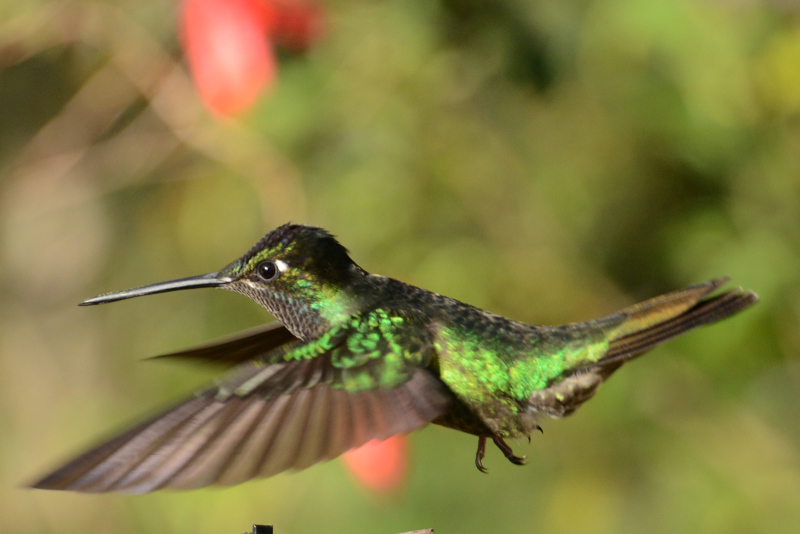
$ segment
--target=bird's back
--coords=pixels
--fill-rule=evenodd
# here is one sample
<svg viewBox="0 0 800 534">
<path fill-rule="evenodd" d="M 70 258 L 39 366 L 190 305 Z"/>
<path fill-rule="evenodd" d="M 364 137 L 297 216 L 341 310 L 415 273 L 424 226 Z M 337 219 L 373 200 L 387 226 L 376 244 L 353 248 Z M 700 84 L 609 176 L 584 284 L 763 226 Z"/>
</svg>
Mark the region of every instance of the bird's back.
<svg viewBox="0 0 800 534">
<path fill-rule="evenodd" d="M 529 435 L 542 416 L 561 417 L 569 414 L 594 395 L 598 387 L 622 364 L 663 342 L 698 326 L 715 322 L 738 312 L 758 301 L 756 295 L 738 288 L 712 295 L 727 279 L 718 279 L 653 298 L 599 319 L 557 326 L 535 326 L 511 320 L 450 298 L 395 281 L 387 283 L 391 293 L 402 294 L 407 305 L 423 314 L 433 341 L 435 357 L 432 361 L 433 369 L 460 402 L 437 423 L 478 434 L 487 430 L 495 435 L 506 436 Z"/>
</svg>

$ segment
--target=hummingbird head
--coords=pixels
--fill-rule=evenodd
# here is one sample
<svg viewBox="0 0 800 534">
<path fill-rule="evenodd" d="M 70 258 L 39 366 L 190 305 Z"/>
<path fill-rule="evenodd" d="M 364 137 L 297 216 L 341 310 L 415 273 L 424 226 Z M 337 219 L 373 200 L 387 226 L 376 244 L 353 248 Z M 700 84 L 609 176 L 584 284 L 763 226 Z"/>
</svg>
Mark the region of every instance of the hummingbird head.
<svg viewBox="0 0 800 534">
<path fill-rule="evenodd" d="M 353 313 L 357 304 L 355 295 L 346 290 L 367 274 L 349 257 L 347 250 L 332 235 L 322 228 L 291 224 L 285 224 L 267 234 L 243 256 L 220 271 L 219 275 L 232 279 L 224 288 L 247 296 L 259 303 L 280 320 L 289 330 L 302 339 L 314 335 L 337 320 Z"/>
<path fill-rule="evenodd" d="M 321 228 L 288 223 L 269 232 L 244 255 L 217 272 L 150 285 L 100 296 L 84 301 L 81 305 L 100 304 L 150 294 L 200 287 L 216 287 L 240 293 L 259 303 L 277 318 L 297 337 L 305 339 L 315 336 L 331 324 L 352 314 L 358 307 L 358 297 L 349 289 L 367 275 L 350 257 L 346 249 L 329 233 Z"/>
</svg>

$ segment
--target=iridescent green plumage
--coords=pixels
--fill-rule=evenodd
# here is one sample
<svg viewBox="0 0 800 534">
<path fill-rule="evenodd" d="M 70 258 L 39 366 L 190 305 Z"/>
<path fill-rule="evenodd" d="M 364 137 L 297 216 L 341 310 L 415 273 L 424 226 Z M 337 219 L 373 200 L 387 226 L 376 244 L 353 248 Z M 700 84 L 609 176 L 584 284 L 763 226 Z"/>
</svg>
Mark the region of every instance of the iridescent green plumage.
<svg viewBox="0 0 800 534">
<path fill-rule="evenodd" d="M 218 287 L 248 295 L 276 316 L 283 325 L 271 325 L 245 335 L 168 356 L 206 361 L 231 367 L 214 385 L 136 428 L 80 456 L 36 483 L 34 487 L 98 492 L 109 491 L 146 492 L 165 487 L 186 488 L 215 484 L 232 484 L 329 459 L 370 440 L 413 431 L 431 422 L 479 436 L 476 464 L 481 471 L 486 440 L 490 438 L 513 463 L 523 463 L 503 440 L 510 437 L 529 436 L 544 417 L 564 417 L 594 395 L 600 385 L 621 365 L 663 341 L 696 327 L 727 317 L 757 302 L 756 294 L 739 289 L 713 294 L 725 280 L 717 280 L 658 297 L 596 320 L 560 326 L 535 326 L 517 322 L 396 280 L 367 273 L 352 261 L 344 248 L 325 230 L 298 225 L 285 225 L 269 233 L 246 254 L 217 273 L 153 285 L 98 297 L 81 304 L 98 304 L 142 295 L 195 287 Z"/>
</svg>

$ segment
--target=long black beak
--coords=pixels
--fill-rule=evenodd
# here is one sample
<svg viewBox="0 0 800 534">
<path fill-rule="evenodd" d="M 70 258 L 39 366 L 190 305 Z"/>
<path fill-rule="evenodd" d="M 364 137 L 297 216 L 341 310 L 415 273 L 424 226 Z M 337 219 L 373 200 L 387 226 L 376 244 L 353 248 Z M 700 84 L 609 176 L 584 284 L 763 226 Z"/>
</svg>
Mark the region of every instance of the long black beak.
<svg viewBox="0 0 800 534">
<path fill-rule="evenodd" d="M 222 276 L 218 273 L 207 274 L 157 283 L 117 292 L 102 295 L 85 300 L 78 305 L 83 306 L 93 305 L 107 303 L 147 295 L 196 288 L 221 287 L 229 283 L 233 280 L 231 277 Z"/>
</svg>

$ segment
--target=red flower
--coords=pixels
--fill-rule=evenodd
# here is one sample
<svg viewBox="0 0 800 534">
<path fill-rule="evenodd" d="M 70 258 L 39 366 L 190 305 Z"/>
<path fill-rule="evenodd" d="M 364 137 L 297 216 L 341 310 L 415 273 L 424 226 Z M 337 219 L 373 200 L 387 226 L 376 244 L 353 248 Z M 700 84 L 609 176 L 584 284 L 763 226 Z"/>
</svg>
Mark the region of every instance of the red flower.
<svg viewBox="0 0 800 534">
<path fill-rule="evenodd" d="M 319 37 L 323 30 L 323 23 L 322 14 L 318 7 L 312 4 L 297 0 L 263 0 L 258 2 L 261 7 L 264 26 L 277 45 L 291 49 L 300 51 L 308 49 Z"/>
<path fill-rule="evenodd" d="M 357 480 L 370 489 L 384 492 L 397 488 L 404 480 L 408 465 L 407 456 L 407 439 L 405 435 L 396 435 L 384 441 L 372 440 L 359 448 L 347 452 L 343 456 L 345 463 Z"/>
<path fill-rule="evenodd" d="M 250 107 L 263 89 L 272 85 L 276 75 L 276 61 L 273 45 L 275 43 L 298 49 L 306 48 L 319 34 L 321 27 L 321 15 L 317 8 L 300 0 L 183 0 L 181 16 L 182 43 L 195 84 L 205 105 L 214 113 L 225 116 L 236 114 Z"/>
</svg>

